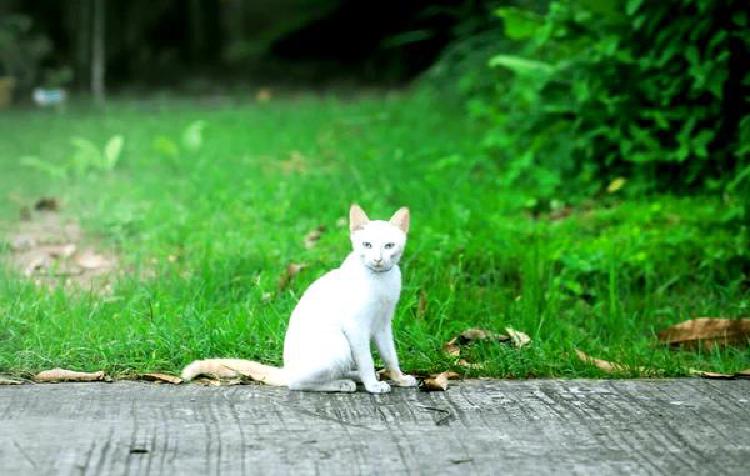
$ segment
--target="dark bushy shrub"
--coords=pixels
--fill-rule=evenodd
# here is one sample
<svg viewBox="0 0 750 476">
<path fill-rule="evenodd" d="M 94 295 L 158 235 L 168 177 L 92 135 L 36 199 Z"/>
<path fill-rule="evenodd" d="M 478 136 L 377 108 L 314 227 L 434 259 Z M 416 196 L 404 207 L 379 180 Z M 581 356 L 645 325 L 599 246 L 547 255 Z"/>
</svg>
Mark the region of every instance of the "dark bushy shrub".
<svg viewBox="0 0 750 476">
<path fill-rule="evenodd" d="M 555 194 L 573 177 L 578 189 L 587 182 L 591 192 L 608 184 L 610 179 L 624 175 L 644 189 L 683 191 L 708 186 L 728 186 L 735 192 L 750 185 L 750 106 L 750 77 L 747 64 L 750 57 L 750 18 L 746 0 L 673 0 L 650 2 L 639 0 L 553 0 L 544 11 L 516 6 L 496 10 L 504 24 L 506 41 L 498 33 L 497 52 L 490 61 L 491 68 L 512 74 L 510 78 L 496 77 L 494 91 L 479 98 L 484 107 L 472 107 L 492 124 L 486 143 L 494 155 L 506 165 L 506 182 L 530 182 L 542 194 Z"/>
</svg>

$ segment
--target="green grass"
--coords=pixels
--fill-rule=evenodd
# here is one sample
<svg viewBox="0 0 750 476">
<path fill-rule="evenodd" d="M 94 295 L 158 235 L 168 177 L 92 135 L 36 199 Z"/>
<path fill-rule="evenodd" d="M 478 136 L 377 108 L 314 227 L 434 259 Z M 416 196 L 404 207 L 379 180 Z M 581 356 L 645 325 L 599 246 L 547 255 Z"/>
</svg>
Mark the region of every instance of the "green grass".
<svg viewBox="0 0 750 476">
<path fill-rule="evenodd" d="M 280 364 L 286 320 L 300 295 L 312 281 L 344 259 L 349 247 L 346 229 L 335 224 L 355 201 L 375 217 L 387 217 L 401 204 L 412 208 L 412 231 L 402 265 L 404 284 L 395 324 L 399 351 L 404 368 L 432 370 L 456 367 L 440 348 L 450 337 L 471 326 L 501 331 L 506 325 L 529 333 L 534 344 L 519 350 L 495 344 L 479 344 L 466 351 L 470 361 L 484 364 L 484 370 L 458 369 L 468 374 L 515 378 L 603 376 L 602 372 L 577 360 L 572 349 L 579 348 L 596 357 L 657 369 L 667 376 L 685 375 L 690 368 L 728 372 L 750 367 L 750 345 L 707 351 L 675 351 L 658 344 L 654 333 L 668 325 L 697 316 L 735 317 L 748 315 L 748 231 L 727 218 L 725 204 L 718 197 L 654 197 L 626 200 L 607 193 L 576 207 L 566 219 L 551 219 L 547 213 L 536 214 L 527 206 L 535 191 L 507 189 L 498 179 L 504 167 L 483 152 L 481 126 L 467 120 L 460 109 L 423 93 L 341 99 L 309 96 L 276 100 L 266 104 L 243 103 L 208 106 L 184 101 L 114 102 L 105 113 L 74 106 L 64 113 L 19 110 L 0 114 L 0 216 L 7 225 L 17 217 L 19 202 L 31 203 L 39 195 L 54 195 L 64 203 L 64 213 L 77 217 L 90 235 L 116 248 L 128 273 L 116 281 L 113 296 L 45 291 L 7 272 L 0 276 L 0 372 L 25 373 L 55 366 L 120 373 L 147 370 L 176 371 L 192 359 L 230 355 Z M 100 146 L 115 133 L 125 136 L 123 155 L 114 170 L 56 179 L 18 163 L 21 156 L 34 155 L 53 164 L 65 165 L 72 155 L 71 137 L 82 136 Z M 201 148 L 189 152 L 180 142 L 185 128 L 198 119 L 206 122 Z M 278 277 L 291 261 L 309 264 L 286 290 L 277 292 Z M 303 236 L 321 223 L 328 228 L 315 249 L 304 249 Z M 426 313 L 418 313 L 420 294 L 426 296 Z M 136 279 L 145 269 L 154 278 Z"/>
</svg>

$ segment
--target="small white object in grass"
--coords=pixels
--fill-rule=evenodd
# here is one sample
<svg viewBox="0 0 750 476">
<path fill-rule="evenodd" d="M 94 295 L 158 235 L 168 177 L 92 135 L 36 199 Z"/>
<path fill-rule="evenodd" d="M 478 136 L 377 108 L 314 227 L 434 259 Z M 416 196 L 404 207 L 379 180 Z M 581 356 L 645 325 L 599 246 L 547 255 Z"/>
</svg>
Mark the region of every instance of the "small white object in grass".
<svg viewBox="0 0 750 476">
<path fill-rule="evenodd" d="M 32 93 L 32 98 L 35 104 L 42 107 L 54 106 L 59 105 L 65 102 L 67 98 L 67 93 L 64 89 L 56 88 L 52 89 L 40 88 L 35 88 Z"/>
</svg>

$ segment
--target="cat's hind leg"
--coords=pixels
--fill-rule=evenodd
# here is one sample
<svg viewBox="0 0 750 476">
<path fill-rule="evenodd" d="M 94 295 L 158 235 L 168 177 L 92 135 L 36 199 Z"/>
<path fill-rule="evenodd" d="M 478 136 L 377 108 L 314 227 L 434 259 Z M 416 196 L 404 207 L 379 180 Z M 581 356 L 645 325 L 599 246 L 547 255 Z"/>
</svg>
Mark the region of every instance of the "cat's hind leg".
<svg viewBox="0 0 750 476">
<path fill-rule="evenodd" d="M 346 371 L 343 376 L 347 379 L 353 380 L 355 382 L 361 383 L 362 381 L 361 375 L 360 375 L 359 371 L 355 369 L 356 370 L 352 370 Z"/>
</svg>

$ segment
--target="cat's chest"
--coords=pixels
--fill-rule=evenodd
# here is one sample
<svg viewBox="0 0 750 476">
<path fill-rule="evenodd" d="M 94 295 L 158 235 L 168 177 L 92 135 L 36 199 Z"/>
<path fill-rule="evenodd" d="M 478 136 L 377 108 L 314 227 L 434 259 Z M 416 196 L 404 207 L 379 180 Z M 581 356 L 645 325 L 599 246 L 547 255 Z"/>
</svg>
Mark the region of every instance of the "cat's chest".
<svg viewBox="0 0 750 476">
<path fill-rule="evenodd" d="M 356 292 L 357 300 L 364 306 L 376 310 L 380 308 L 389 308 L 394 305 L 399 298 L 400 292 L 400 280 L 396 275 L 384 277 L 377 276 L 373 278 L 363 280 L 358 283 L 358 288 Z"/>
</svg>

